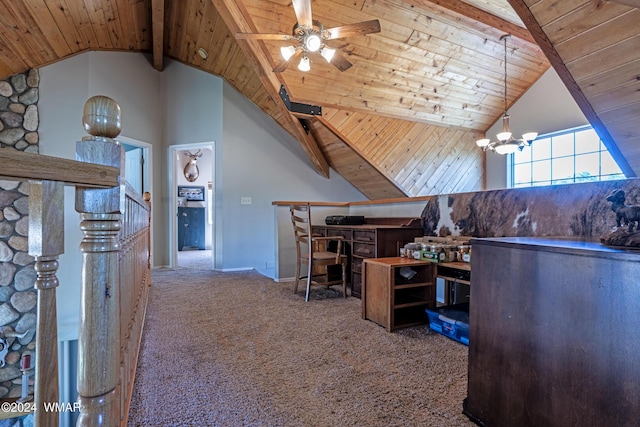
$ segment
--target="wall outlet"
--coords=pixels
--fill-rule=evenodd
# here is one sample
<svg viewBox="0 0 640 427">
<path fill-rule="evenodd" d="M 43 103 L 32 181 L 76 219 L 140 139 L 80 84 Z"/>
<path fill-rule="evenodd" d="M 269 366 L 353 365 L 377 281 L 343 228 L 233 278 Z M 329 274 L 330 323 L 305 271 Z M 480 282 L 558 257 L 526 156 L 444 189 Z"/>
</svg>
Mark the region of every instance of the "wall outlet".
<svg viewBox="0 0 640 427">
<path fill-rule="evenodd" d="M 245 205 L 249 205 L 252 204 L 252 198 L 250 197 L 241 197 L 241 204 Z"/>
</svg>

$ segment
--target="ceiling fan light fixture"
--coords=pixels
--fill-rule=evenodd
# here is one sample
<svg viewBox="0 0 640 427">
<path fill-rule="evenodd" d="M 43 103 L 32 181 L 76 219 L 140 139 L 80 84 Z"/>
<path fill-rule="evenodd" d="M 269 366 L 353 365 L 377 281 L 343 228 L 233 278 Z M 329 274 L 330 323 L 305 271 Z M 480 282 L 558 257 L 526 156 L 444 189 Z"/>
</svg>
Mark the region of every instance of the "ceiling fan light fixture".
<svg viewBox="0 0 640 427">
<path fill-rule="evenodd" d="M 298 66 L 298 68 L 300 71 L 307 72 L 310 70 L 310 63 L 309 59 L 306 55 L 304 56 L 303 56 Z"/>
<path fill-rule="evenodd" d="M 319 50 L 321 46 L 321 39 L 319 35 L 315 33 L 310 33 L 305 36 L 304 40 L 304 44 L 307 50 L 311 52 L 315 52 Z"/>
<path fill-rule="evenodd" d="M 296 47 L 289 45 L 291 46 L 281 47 L 281 49 L 280 49 L 282 57 L 287 61 L 294 55 L 296 51 Z"/>
<path fill-rule="evenodd" d="M 538 134 L 537 132 L 528 132 L 523 134 L 522 138 L 526 143 L 530 144 L 531 142 L 532 141 L 537 138 Z"/>
<path fill-rule="evenodd" d="M 320 52 L 321 56 L 328 62 L 330 63 L 336 51 L 335 49 L 329 48 L 325 46 L 322 49 Z"/>
</svg>

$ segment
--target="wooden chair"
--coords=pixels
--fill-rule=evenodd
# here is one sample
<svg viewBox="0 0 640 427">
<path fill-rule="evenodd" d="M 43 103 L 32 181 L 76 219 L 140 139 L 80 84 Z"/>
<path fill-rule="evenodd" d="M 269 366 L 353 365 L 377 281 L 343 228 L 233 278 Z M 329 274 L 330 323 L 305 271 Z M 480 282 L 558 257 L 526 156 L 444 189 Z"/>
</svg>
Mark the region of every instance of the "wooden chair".
<svg viewBox="0 0 640 427">
<path fill-rule="evenodd" d="M 342 236 L 325 237 L 312 235 L 311 230 L 310 204 L 300 204 L 298 205 L 290 205 L 290 210 L 296 245 L 296 269 L 294 293 L 297 293 L 298 286 L 300 279 L 306 279 L 306 290 L 305 301 L 309 300 L 310 285 L 323 285 L 328 288 L 333 285 L 342 284 L 343 295 L 346 299 L 347 286 L 346 281 L 347 256 L 342 254 Z M 337 247 L 335 252 L 328 251 L 328 241 L 337 241 Z M 336 278 L 335 269 L 341 266 L 341 278 Z M 306 264 L 306 276 L 301 276 L 302 264 Z"/>
</svg>

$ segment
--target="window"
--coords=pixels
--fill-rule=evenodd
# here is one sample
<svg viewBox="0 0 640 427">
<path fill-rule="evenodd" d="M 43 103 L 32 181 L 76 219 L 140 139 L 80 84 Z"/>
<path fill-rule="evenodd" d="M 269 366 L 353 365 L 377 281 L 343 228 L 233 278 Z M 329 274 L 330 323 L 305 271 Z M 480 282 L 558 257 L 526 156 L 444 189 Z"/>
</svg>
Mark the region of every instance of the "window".
<svg viewBox="0 0 640 427">
<path fill-rule="evenodd" d="M 533 142 L 531 146 L 525 147 L 512 155 L 511 187 L 513 188 L 609 180 L 624 179 L 624 175 L 591 126 L 565 131 L 541 136 Z"/>
</svg>

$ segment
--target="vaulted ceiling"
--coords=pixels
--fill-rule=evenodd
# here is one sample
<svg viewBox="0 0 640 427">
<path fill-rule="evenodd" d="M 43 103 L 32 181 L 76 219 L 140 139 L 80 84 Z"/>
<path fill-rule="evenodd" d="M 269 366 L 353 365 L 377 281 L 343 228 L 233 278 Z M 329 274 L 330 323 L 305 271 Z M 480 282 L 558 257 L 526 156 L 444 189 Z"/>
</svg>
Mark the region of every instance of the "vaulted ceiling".
<svg viewBox="0 0 640 427">
<path fill-rule="evenodd" d="M 640 171 L 640 0 L 560 0 L 311 0 L 311 17 L 329 28 L 378 19 L 381 32 L 334 39 L 326 42 L 354 66 L 342 72 L 319 56 L 310 55 L 311 70 L 303 73 L 292 63 L 284 72 L 272 72 L 281 61 L 280 48 L 291 42 L 239 38 L 239 33 L 291 34 L 297 17 L 290 0 L 4 0 L 0 2 L 0 78 L 67 58 L 78 53 L 93 50 L 151 52 L 152 66 L 162 71 L 165 56 L 223 78 L 298 140 L 308 156 L 311 167 L 325 177 L 333 168 L 371 199 L 392 198 L 483 189 L 484 154 L 474 143 L 504 113 L 504 46 L 500 36 L 512 34 L 508 41 L 508 105 L 516 101 L 552 65 L 629 177 Z M 282 99 L 282 89 L 293 103 L 314 106 L 312 115 L 305 109 L 291 111 Z M 197 53 L 200 47 L 209 53 L 205 60 Z"/>
</svg>

